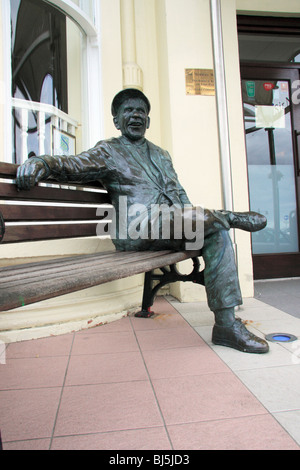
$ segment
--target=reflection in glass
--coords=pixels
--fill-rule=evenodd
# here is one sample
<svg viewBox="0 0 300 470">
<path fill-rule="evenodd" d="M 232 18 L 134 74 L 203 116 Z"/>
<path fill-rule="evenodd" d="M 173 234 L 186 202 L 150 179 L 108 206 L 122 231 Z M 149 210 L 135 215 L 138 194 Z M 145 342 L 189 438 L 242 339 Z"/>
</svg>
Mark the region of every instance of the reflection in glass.
<svg viewBox="0 0 300 470">
<path fill-rule="evenodd" d="M 289 85 L 288 81 L 243 80 L 242 85 L 248 168 L 250 203 L 251 210 L 257 211 L 265 215 L 269 222 L 265 229 L 252 235 L 252 249 L 254 254 L 267 253 L 298 252 L 298 234 L 296 212 L 296 196 L 291 121 Z"/>
<path fill-rule="evenodd" d="M 270 34 L 257 34 L 239 33 L 239 49 L 240 59 L 243 61 L 252 61 L 259 62 L 257 61 L 270 62 L 292 62 L 290 63 L 300 62 L 300 35 Z"/>
<path fill-rule="evenodd" d="M 48 84 L 48 103 L 62 110 L 67 112 L 67 103 L 66 88 L 67 84 L 66 55 L 66 16 L 42 0 L 11 0 L 12 44 L 12 97 L 22 94 L 24 99 L 40 103 L 41 94 L 45 89 L 45 79 Z"/>
<path fill-rule="evenodd" d="M 43 0 L 10 0 L 11 5 L 12 45 L 12 97 L 31 102 L 48 104 L 68 113 L 67 80 L 66 16 Z M 39 155 L 39 145 L 38 112 L 29 109 L 25 119 L 21 109 L 13 109 L 13 139 L 14 159 L 15 163 L 21 163 L 22 147 L 25 134 L 26 138 L 27 156 Z M 47 153 L 51 153 L 50 124 L 50 115 L 45 117 L 45 139 L 44 146 Z"/>
</svg>

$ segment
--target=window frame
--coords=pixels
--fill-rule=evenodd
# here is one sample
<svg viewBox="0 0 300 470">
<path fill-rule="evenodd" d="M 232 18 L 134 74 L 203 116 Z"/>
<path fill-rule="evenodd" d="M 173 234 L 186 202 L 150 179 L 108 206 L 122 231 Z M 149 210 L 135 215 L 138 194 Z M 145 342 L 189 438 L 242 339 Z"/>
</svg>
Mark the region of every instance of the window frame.
<svg viewBox="0 0 300 470">
<path fill-rule="evenodd" d="M 83 31 L 87 37 L 96 37 L 98 34 L 97 27 L 83 10 L 70 0 L 43 0 L 47 3 L 51 4 L 57 8 L 65 14 L 71 19 L 78 24 Z M 96 2 L 93 2 L 95 22 L 97 17 L 95 13 L 96 13 Z"/>
<path fill-rule="evenodd" d="M 287 17 L 287 18 L 271 16 L 254 16 L 238 14 L 237 17 L 237 25 L 239 33 L 258 33 L 273 34 L 271 33 L 280 34 L 289 34 L 293 35 L 296 34 L 300 34 L 300 17 Z"/>
</svg>

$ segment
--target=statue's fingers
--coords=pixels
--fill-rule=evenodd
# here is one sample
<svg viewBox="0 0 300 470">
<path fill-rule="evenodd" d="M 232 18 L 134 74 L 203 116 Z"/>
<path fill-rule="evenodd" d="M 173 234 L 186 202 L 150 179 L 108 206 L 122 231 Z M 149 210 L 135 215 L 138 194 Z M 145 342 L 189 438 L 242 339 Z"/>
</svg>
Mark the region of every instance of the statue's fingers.
<svg viewBox="0 0 300 470">
<path fill-rule="evenodd" d="M 36 184 L 36 181 L 37 169 L 35 164 L 28 164 L 30 165 L 26 165 L 25 170 L 24 178 L 25 184 L 25 189 L 29 190 L 30 189 Z"/>
<path fill-rule="evenodd" d="M 18 167 L 17 174 L 16 183 L 18 188 L 21 190 L 25 189 L 26 184 L 25 183 L 25 169 L 24 165 L 20 165 L 22 166 Z"/>
<path fill-rule="evenodd" d="M 21 167 L 19 166 L 17 170 L 16 177 L 16 181 L 15 181 L 18 188 L 19 189 L 21 189 Z"/>
<path fill-rule="evenodd" d="M 25 164 L 21 166 L 19 174 L 20 187 L 24 190 L 29 190 L 35 183 L 35 166 L 32 164 Z"/>
</svg>

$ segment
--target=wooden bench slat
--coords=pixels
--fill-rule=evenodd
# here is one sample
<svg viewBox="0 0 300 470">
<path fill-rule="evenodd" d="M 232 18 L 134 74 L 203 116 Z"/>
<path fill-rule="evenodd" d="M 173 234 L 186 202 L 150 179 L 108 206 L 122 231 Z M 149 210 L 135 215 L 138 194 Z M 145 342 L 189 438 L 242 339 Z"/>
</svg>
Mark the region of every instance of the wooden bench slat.
<svg viewBox="0 0 300 470">
<path fill-rule="evenodd" d="M 61 295 L 73 292 L 105 283 L 114 280 L 123 278 L 142 273 L 187 259 L 194 255 L 198 256 L 200 252 L 149 252 L 150 258 L 137 260 L 134 253 L 126 252 L 121 263 L 110 263 L 108 267 L 104 264 L 91 268 L 87 265 L 86 269 L 82 269 L 79 276 L 75 270 L 67 275 L 63 275 L 58 278 L 56 276 L 51 282 L 49 279 L 39 280 L 33 283 L 12 286 L 10 289 L 4 288 L 0 290 L 1 294 L 0 307 L 3 311 L 22 306 Z"/>
<path fill-rule="evenodd" d="M 16 174 L 18 166 L 17 164 L 6 163 L 4 162 L 0 162 L 0 178 L 8 178 L 6 177 L 14 178 Z"/>
<path fill-rule="evenodd" d="M 57 278 L 58 279 L 62 276 L 67 276 L 74 273 L 74 269 L 79 276 L 83 270 L 98 268 L 108 269 L 117 263 L 121 264 L 132 263 L 136 261 L 143 261 L 147 262 L 150 258 L 157 257 L 156 253 L 161 254 L 161 252 L 149 252 L 110 252 L 104 256 L 100 252 L 87 257 L 73 257 L 58 259 L 55 263 L 46 261 L 42 261 L 34 266 L 30 266 L 24 265 L 18 269 L 11 270 L 7 268 L 3 277 L 0 281 L 0 289 L 8 288 L 12 285 L 31 283 L 36 278 L 41 281 L 45 279 Z M 163 255 L 170 252 L 162 252 Z M 2 274 L 0 268 L 0 275 Z"/>
<path fill-rule="evenodd" d="M 94 220 L 104 218 L 96 215 L 97 211 L 97 207 L 87 207 L 83 205 L 79 207 L 41 206 L 11 205 L 1 204 L 0 209 L 4 219 L 8 222 L 25 221 L 56 221 L 65 220 L 63 221 L 72 220 Z"/>
<path fill-rule="evenodd" d="M 67 256 L 62 258 L 54 258 L 43 262 L 47 264 L 48 267 L 55 265 L 59 266 L 63 262 L 67 264 L 68 262 L 73 263 L 73 259 L 75 258 L 77 262 L 86 262 L 90 258 L 92 258 L 96 256 L 100 256 L 104 260 L 105 257 L 110 257 L 122 252 L 109 251 L 107 252 L 103 252 L 88 254 Z M 34 270 L 39 269 L 40 265 L 41 265 L 41 261 L 35 261 L 35 262 L 19 264 L 20 265 L 5 266 L 0 268 L 0 272 L 2 276 L 7 278 L 11 275 L 14 275 L 13 271 L 23 272 L 29 270 L 27 269 Z M 0 282 L 4 281 L 2 280 L 0 276 Z"/>
<path fill-rule="evenodd" d="M 43 263 L 43 270 L 44 272 L 49 269 L 57 269 L 61 266 L 67 266 L 77 264 L 78 266 L 82 263 L 84 264 L 92 262 L 96 259 L 98 264 L 106 264 L 113 261 L 119 263 L 123 256 L 127 256 L 127 252 L 111 251 L 106 252 L 100 252 L 89 254 L 79 255 L 53 259 L 48 260 L 22 264 L 14 266 L 9 266 L 0 268 L 0 273 L 2 276 L 2 280 L 0 277 L 0 284 L 2 286 L 13 277 L 24 275 L 26 277 L 28 272 L 35 273 L 40 271 L 41 267 L 41 263 Z M 143 253 L 141 252 L 130 252 L 132 257 L 134 253 Z"/>
<path fill-rule="evenodd" d="M 0 162 L 0 178 L 13 180 L 17 177 L 16 176 L 17 169 L 19 165 L 10 163 Z M 103 189 L 103 186 L 100 181 L 92 181 L 94 182 L 89 182 L 84 184 L 85 187 L 99 189 Z M 46 181 L 48 182 L 58 184 L 57 181 L 54 180 L 50 178 Z M 67 184 L 71 184 L 69 183 L 64 183 Z M 73 184 L 76 185 L 76 183 Z"/>
<path fill-rule="evenodd" d="M 81 223 L 73 224 L 68 224 L 30 225 L 6 226 L 6 231 L 2 243 L 15 243 L 28 241 L 67 238 L 96 236 L 97 223 Z"/>
<path fill-rule="evenodd" d="M 99 204 L 111 204 L 108 196 L 106 192 L 100 192 L 76 190 L 41 186 L 37 186 L 28 191 L 18 191 L 16 185 L 8 183 L 0 183 L 0 199 L 17 200 L 47 201 L 53 202 L 60 201 L 75 203 L 79 202 Z"/>
<path fill-rule="evenodd" d="M 0 282 L 0 289 L 8 285 L 13 282 L 22 282 L 26 283 L 28 278 L 28 272 L 31 278 L 42 276 L 48 276 L 49 273 L 57 273 L 60 271 L 66 271 L 74 269 L 74 265 L 78 270 L 82 265 L 86 266 L 95 263 L 98 265 L 107 265 L 112 262 L 118 262 L 122 261 L 122 256 L 124 259 L 124 252 L 120 252 L 110 251 L 112 252 L 100 253 L 94 253 L 89 255 L 73 256 L 32 263 L 9 267 L 0 268 L 0 274 L 3 274 L 3 278 Z"/>
</svg>

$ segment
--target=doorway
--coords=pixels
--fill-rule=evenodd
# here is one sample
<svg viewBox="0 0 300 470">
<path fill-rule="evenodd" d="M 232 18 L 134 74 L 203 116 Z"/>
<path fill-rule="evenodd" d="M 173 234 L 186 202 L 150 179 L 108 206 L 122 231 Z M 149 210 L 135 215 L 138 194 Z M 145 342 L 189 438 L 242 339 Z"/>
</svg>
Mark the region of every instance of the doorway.
<svg viewBox="0 0 300 470">
<path fill-rule="evenodd" d="M 299 74 L 300 64 L 287 62 L 288 57 L 298 60 L 295 48 L 296 41 L 294 35 L 287 38 L 283 35 L 272 43 L 272 35 L 252 34 L 240 35 L 241 77 L 247 162 L 250 209 L 261 213 L 267 217 L 268 225 L 264 230 L 252 234 L 252 250 L 254 279 L 282 278 L 300 276 L 300 225 L 300 203 L 299 199 L 300 189 L 299 154 L 298 143 L 300 146 L 300 78 Z M 285 58 L 285 63 L 278 60 Z"/>
</svg>

